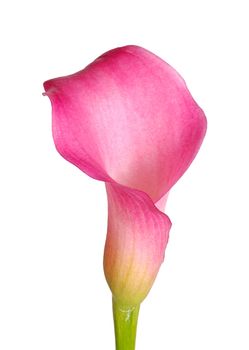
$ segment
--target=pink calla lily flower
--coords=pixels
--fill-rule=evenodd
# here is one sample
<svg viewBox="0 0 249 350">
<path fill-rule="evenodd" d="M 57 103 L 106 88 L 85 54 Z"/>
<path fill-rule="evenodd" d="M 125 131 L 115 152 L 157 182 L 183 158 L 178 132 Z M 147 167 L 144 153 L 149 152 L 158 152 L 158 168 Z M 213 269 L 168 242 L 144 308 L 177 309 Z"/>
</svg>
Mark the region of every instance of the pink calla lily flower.
<svg viewBox="0 0 249 350">
<path fill-rule="evenodd" d="M 133 308 L 140 304 L 149 292 L 163 261 L 171 224 L 168 216 L 163 213 L 164 205 L 169 191 L 190 165 L 199 150 L 206 131 L 206 119 L 203 112 L 190 95 L 185 83 L 178 73 L 169 65 L 151 52 L 136 46 L 126 46 L 109 51 L 98 58 L 83 70 L 75 74 L 50 80 L 44 83 L 45 90 L 52 103 L 53 124 L 52 128 L 55 145 L 61 155 L 91 177 L 105 182 L 108 199 L 108 229 L 104 257 L 104 269 L 106 278 L 115 300 L 124 308 Z"/>
</svg>

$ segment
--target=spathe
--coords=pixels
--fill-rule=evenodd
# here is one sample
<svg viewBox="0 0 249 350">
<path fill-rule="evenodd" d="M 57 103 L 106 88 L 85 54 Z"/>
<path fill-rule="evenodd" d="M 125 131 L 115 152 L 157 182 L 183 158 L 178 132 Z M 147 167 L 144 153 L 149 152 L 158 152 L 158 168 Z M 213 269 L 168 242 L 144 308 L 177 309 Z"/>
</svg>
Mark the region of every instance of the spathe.
<svg viewBox="0 0 249 350">
<path fill-rule="evenodd" d="M 106 278 L 114 296 L 122 305 L 139 305 L 150 289 L 162 262 L 171 224 L 169 219 L 162 211 L 161 200 L 188 168 L 198 151 L 206 132 L 206 119 L 203 112 L 193 99 L 188 90 L 184 81 L 172 67 L 149 51 L 137 46 L 126 46 L 109 51 L 101 56 L 83 70 L 70 76 L 53 79 L 44 83 L 45 90 L 52 103 L 53 115 L 53 136 L 56 147 L 63 157 L 92 177 L 106 182 L 108 201 L 108 231 L 105 250 L 104 265 Z"/>
</svg>

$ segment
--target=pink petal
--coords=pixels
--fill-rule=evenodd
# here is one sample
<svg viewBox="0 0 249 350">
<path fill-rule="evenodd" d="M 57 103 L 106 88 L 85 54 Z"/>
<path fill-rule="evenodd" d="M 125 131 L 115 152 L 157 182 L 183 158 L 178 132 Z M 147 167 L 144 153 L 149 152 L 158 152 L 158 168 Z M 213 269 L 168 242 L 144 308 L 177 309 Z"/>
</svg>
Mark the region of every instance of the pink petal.
<svg viewBox="0 0 249 350">
<path fill-rule="evenodd" d="M 108 205 L 108 230 L 106 242 L 104 259 L 105 275 L 113 294 L 119 301 L 125 305 L 135 305 L 141 303 L 149 291 L 152 285 L 163 260 L 171 223 L 168 217 L 157 209 L 147 195 L 139 191 L 115 184 L 107 183 Z"/>
<path fill-rule="evenodd" d="M 183 80 L 173 68 L 156 56 L 143 48 L 132 46 L 113 49 L 101 56 L 83 70 L 70 76 L 50 80 L 44 83 L 46 93 L 51 99 L 53 111 L 53 135 L 56 147 L 63 157 L 74 164 L 90 176 L 107 182 L 109 208 L 108 231 L 105 256 L 105 271 L 108 282 L 115 296 L 129 302 L 140 299 L 146 295 L 162 262 L 170 225 L 168 217 L 160 212 L 166 195 L 170 189 L 186 170 L 194 158 L 198 151 L 206 131 L 206 119 L 203 112 L 192 98 Z M 142 277 L 136 280 L 136 276 Z"/>
</svg>

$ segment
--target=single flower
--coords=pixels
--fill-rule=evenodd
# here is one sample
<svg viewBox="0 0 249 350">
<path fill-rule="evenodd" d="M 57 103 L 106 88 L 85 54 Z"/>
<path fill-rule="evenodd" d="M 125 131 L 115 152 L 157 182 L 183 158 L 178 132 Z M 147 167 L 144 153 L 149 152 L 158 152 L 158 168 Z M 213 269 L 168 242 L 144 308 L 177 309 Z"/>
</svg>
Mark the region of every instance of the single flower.
<svg viewBox="0 0 249 350">
<path fill-rule="evenodd" d="M 163 261 L 171 224 L 168 216 L 162 213 L 169 191 L 186 170 L 198 152 L 206 131 L 206 119 L 203 112 L 190 95 L 185 83 L 178 73 L 169 65 L 151 52 L 136 46 L 125 46 L 105 53 L 81 71 L 71 75 L 50 80 L 44 83 L 45 92 L 52 102 L 52 127 L 55 146 L 61 155 L 91 177 L 105 182 L 108 199 L 108 226 L 104 257 L 104 268 L 106 279 L 113 295 L 116 332 L 126 333 L 120 325 L 122 315 L 117 310 L 127 311 L 131 317 L 126 318 L 132 323 L 132 312 L 138 313 L 138 307 L 149 291 Z M 132 349 L 135 345 L 121 345 L 117 342 L 117 349 Z"/>
</svg>

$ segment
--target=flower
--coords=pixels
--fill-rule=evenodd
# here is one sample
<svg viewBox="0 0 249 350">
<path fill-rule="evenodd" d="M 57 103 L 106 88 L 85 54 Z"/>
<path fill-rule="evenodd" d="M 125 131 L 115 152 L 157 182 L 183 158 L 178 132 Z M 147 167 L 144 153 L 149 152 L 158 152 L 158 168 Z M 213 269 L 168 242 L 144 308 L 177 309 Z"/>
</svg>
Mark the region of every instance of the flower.
<svg viewBox="0 0 249 350">
<path fill-rule="evenodd" d="M 182 78 L 171 66 L 152 53 L 138 46 L 126 46 L 109 51 L 98 58 L 84 69 L 72 75 L 49 80 L 44 83 L 45 93 L 51 100 L 53 117 L 52 124 L 53 136 L 56 148 L 64 158 L 95 179 L 105 181 L 108 199 L 108 226 L 104 257 L 104 269 L 106 278 L 115 299 L 122 305 L 129 307 L 139 305 L 148 293 L 163 261 L 171 224 L 170 219 L 163 212 L 164 207 L 169 191 L 190 165 L 199 150 L 206 131 L 206 119 L 204 113 L 192 98 Z"/>
</svg>

